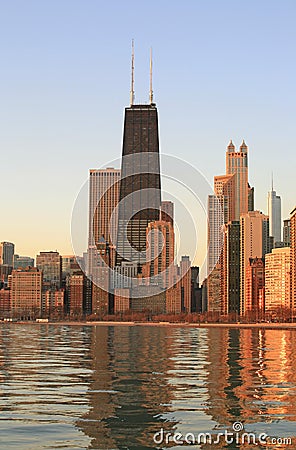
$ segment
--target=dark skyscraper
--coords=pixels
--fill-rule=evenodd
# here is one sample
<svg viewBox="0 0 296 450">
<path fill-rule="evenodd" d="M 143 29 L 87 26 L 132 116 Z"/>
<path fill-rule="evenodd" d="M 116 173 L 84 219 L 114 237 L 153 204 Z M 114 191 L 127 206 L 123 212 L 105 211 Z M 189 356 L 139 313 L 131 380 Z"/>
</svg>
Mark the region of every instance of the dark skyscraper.
<svg viewBox="0 0 296 450">
<path fill-rule="evenodd" d="M 161 201 L 159 151 L 158 120 L 157 106 L 153 102 L 151 70 L 150 71 L 150 104 L 134 104 L 133 75 L 133 59 L 132 61 L 131 105 L 125 109 L 120 190 L 119 199 L 116 265 L 126 261 L 137 263 L 140 268 L 146 261 L 146 229 L 149 223 L 159 219 Z"/>
<path fill-rule="evenodd" d="M 154 103 L 149 105 L 132 105 L 125 110 L 122 162 L 118 217 L 117 254 L 117 264 L 123 260 L 140 263 L 141 266 L 145 261 L 146 239 L 146 228 L 150 222 L 158 220 L 159 218 L 161 200 L 160 181 L 159 154 L 158 121 L 157 109 Z"/>
</svg>

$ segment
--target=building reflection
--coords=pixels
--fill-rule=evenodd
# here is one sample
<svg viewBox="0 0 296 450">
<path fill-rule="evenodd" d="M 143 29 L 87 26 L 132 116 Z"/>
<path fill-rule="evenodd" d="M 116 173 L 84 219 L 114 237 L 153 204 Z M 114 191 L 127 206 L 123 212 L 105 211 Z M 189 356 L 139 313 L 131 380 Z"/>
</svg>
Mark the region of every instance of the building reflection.
<svg viewBox="0 0 296 450">
<path fill-rule="evenodd" d="M 260 432 L 271 430 L 270 424 L 285 421 L 285 430 L 288 436 L 293 435 L 294 422 L 296 418 L 296 333 L 292 330 L 272 330 L 256 328 L 248 329 L 210 329 L 208 330 L 209 344 L 209 360 L 207 384 L 209 396 L 206 410 L 211 419 L 217 423 L 215 428 L 224 429 L 229 429 L 235 421 L 241 421 L 245 426 L 246 430 L 261 430 Z M 274 426 L 272 436 L 277 434 Z M 291 421 L 290 428 L 287 421 Z"/>
<path fill-rule="evenodd" d="M 93 376 L 88 393 L 90 406 L 89 412 L 75 424 L 92 439 L 89 448 L 98 449 L 137 448 L 139 450 L 153 447 L 153 435 L 162 428 L 170 432 L 176 423 L 173 416 L 168 419 L 164 413 L 170 413 L 174 392 L 168 382 L 168 373 L 173 367 L 173 361 L 170 357 L 170 331 L 165 327 L 156 327 L 100 326 L 94 327 L 91 339 L 90 356 L 92 362 Z"/>
</svg>

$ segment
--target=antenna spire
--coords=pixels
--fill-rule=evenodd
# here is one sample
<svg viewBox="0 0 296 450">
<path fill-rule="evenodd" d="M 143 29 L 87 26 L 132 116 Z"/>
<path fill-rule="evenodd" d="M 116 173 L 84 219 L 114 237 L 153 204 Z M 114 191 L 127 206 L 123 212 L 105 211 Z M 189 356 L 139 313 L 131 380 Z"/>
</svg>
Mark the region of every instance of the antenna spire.
<svg viewBox="0 0 296 450">
<path fill-rule="evenodd" d="M 150 48 L 150 82 L 149 99 L 151 105 L 153 102 L 153 97 L 152 80 L 152 48 Z"/>
<path fill-rule="evenodd" d="M 272 178 L 271 176 L 272 180 L 271 178 L 272 184 L 272 192 L 273 190 L 273 185 L 274 187 L 273 180 L 273 171 L 272 173 Z"/>
<path fill-rule="evenodd" d="M 135 94 L 134 91 L 134 40 L 132 40 L 132 52 L 131 69 L 131 82 L 130 99 L 130 105 L 132 106 L 134 103 Z"/>
</svg>

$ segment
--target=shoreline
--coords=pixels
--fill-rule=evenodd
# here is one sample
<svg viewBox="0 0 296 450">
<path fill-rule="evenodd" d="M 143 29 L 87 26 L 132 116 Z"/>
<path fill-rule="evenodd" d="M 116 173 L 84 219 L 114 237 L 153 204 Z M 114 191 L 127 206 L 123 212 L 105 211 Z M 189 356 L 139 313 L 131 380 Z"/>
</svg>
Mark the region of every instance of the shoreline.
<svg viewBox="0 0 296 450">
<path fill-rule="evenodd" d="M 183 323 L 163 322 L 144 322 L 122 321 L 74 321 L 42 322 L 18 321 L 16 322 L 2 321 L 1 324 L 18 325 L 24 325 L 69 326 L 138 326 L 159 327 L 192 328 L 253 328 L 276 329 L 296 329 L 296 323 L 220 323 L 191 323 L 187 322 Z"/>
</svg>

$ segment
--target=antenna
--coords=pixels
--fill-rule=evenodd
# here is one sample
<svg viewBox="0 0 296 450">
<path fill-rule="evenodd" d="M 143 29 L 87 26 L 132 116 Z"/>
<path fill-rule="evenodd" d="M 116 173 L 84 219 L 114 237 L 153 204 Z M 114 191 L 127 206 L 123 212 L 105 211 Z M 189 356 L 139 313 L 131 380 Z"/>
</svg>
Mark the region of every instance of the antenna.
<svg viewBox="0 0 296 450">
<path fill-rule="evenodd" d="M 131 70 L 131 82 L 130 99 L 130 105 L 132 106 L 134 103 L 135 94 L 134 91 L 134 41 L 132 38 L 132 53 Z"/>
<path fill-rule="evenodd" d="M 273 171 L 272 174 L 272 178 L 271 176 L 272 186 L 272 192 L 273 190 Z"/>
<path fill-rule="evenodd" d="M 153 102 L 153 97 L 152 80 L 152 48 L 150 48 L 150 84 L 149 99 L 151 105 Z"/>
</svg>

